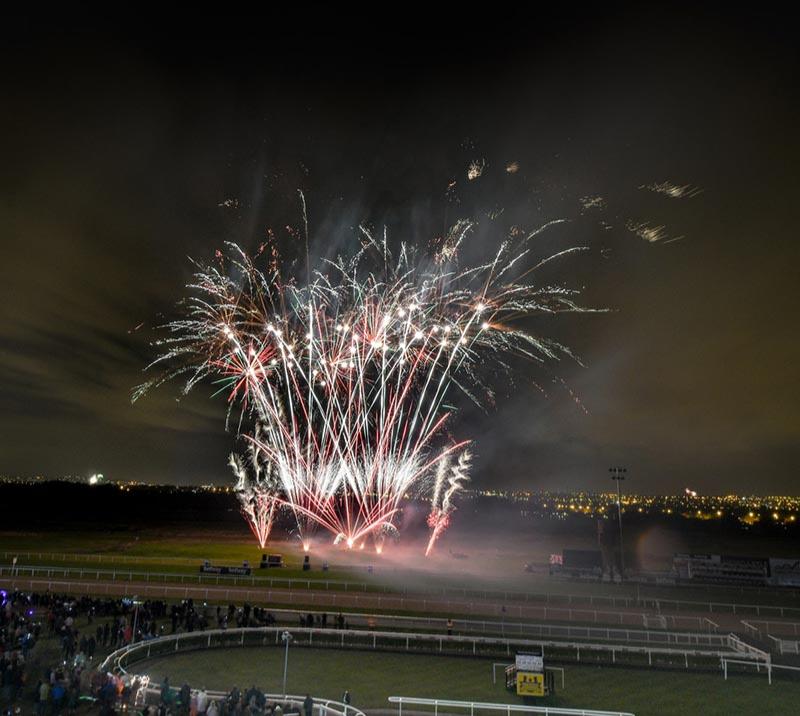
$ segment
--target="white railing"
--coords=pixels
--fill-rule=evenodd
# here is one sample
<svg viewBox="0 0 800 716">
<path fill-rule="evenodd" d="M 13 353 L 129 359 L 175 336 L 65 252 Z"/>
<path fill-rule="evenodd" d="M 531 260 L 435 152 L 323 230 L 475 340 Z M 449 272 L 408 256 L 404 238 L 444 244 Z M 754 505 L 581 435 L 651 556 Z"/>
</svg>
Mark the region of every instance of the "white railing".
<svg viewBox="0 0 800 716">
<path fill-rule="evenodd" d="M 747 634 L 758 639 L 762 637 L 761 631 L 753 624 L 745 620 L 739 620 Z"/>
<path fill-rule="evenodd" d="M 447 624 L 452 621 L 452 631 L 469 634 L 473 633 L 506 637 L 517 635 L 527 638 L 544 637 L 572 639 L 599 640 L 620 643 L 687 646 L 729 647 L 729 635 L 698 632 L 634 629 L 611 627 L 547 624 L 511 621 L 507 622 L 484 620 L 422 616 L 406 616 L 372 612 L 357 612 L 347 611 L 343 613 L 347 620 L 349 630 L 368 626 L 373 632 L 378 624 L 384 628 L 434 629 L 443 632 L 451 627 Z M 297 622 L 298 616 L 333 617 L 330 611 L 269 608 L 270 614 L 277 618 L 275 624 L 285 624 L 293 627 Z M 322 619 L 317 619 L 317 626 Z"/>
<path fill-rule="evenodd" d="M 646 591 L 654 584 L 658 589 L 667 586 L 677 591 L 717 593 L 722 592 L 736 594 L 766 594 L 773 598 L 775 594 L 775 586 L 705 584 L 701 583 L 676 584 L 672 571 L 639 572 L 639 578 L 632 578 L 629 582 L 630 594 L 622 597 L 617 593 L 622 585 L 614 585 L 614 595 L 603 595 L 594 591 L 590 594 L 548 593 L 516 592 L 490 585 L 483 588 L 468 588 L 445 584 L 433 590 L 443 593 L 480 596 L 484 598 L 502 596 L 506 599 L 539 600 L 546 597 L 548 602 L 586 600 L 593 604 L 602 600 L 607 603 L 614 602 L 613 606 L 624 600 L 631 602 L 647 598 Z M 194 566 L 198 563 L 198 558 L 186 557 L 142 555 L 126 555 L 115 553 L 75 553 L 31 551 L 25 552 L 15 550 L 0 552 L 0 557 L 9 563 L 15 556 L 19 561 L 32 560 L 57 562 L 98 563 L 124 563 L 139 564 L 147 562 Z M 800 588 L 780 587 L 780 593 L 790 599 L 800 599 Z M 338 569 L 356 571 L 365 570 L 364 565 L 340 565 Z M 398 570 L 381 565 L 381 573 Z M 548 565 L 541 563 L 543 570 L 548 572 Z"/>
<path fill-rule="evenodd" d="M 772 636 L 767 634 L 767 638 L 773 642 L 774 647 L 781 655 L 786 654 L 791 654 L 800 655 L 800 641 L 794 640 L 788 640 Z"/>
<path fill-rule="evenodd" d="M 134 577 L 146 582 L 249 585 L 255 587 L 277 588 L 284 584 L 287 589 L 312 589 L 349 592 L 398 593 L 406 596 L 420 596 L 419 600 L 426 595 L 445 597 L 451 594 L 474 600 L 494 600 L 500 603 L 505 602 L 543 603 L 554 610 L 558 604 L 563 609 L 575 605 L 602 606 L 616 608 L 640 608 L 651 609 L 658 613 L 665 611 L 689 611 L 724 612 L 784 617 L 793 615 L 800 616 L 800 606 L 782 606 L 778 605 L 680 599 L 665 599 L 638 595 L 618 596 L 595 594 L 568 594 L 490 589 L 470 589 L 447 586 L 409 590 L 375 582 L 359 582 L 320 578 L 311 579 L 264 576 L 201 575 L 197 573 L 171 573 L 83 567 L 24 565 L 0 565 L 0 576 L 14 574 L 19 576 L 60 575 L 65 578 L 77 574 L 82 578 L 97 574 L 96 579 L 104 579 L 133 581 Z M 14 557 L 67 559 L 77 561 L 90 558 L 100 563 L 100 555 L 55 555 L 51 553 L 19 553 L 3 552 L 3 557 L 9 560 Z M 115 555 L 113 560 L 125 562 L 127 558 L 134 563 L 148 558 Z M 785 595 L 791 597 L 798 595 L 793 592 Z M 692 591 L 698 590 L 696 585 L 691 587 Z M 522 607 L 514 605 L 514 611 Z"/>
<path fill-rule="evenodd" d="M 395 696 L 390 696 L 387 701 L 398 705 L 398 716 L 402 716 L 403 705 L 424 706 L 433 707 L 434 716 L 438 716 L 440 706 L 446 709 L 461 709 L 469 712 L 470 716 L 474 716 L 475 710 L 504 712 L 508 716 L 512 714 L 542 714 L 556 716 L 634 716 L 631 712 L 609 711 L 590 709 L 566 708 L 543 706 L 502 704 L 482 702 L 475 702 Z"/>
<path fill-rule="evenodd" d="M 734 659 L 727 657 L 721 657 L 721 667 L 723 671 L 724 677 L 727 681 L 729 673 L 728 664 L 735 664 L 750 667 L 755 665 L 756 671 L 760 673 L 762 665 L 767 675 L 768 683 L 772 685 L 773 675 L 773 670 L 779 673 L 783 672 L 796 675 L 800 675 L 800 667 L 772 663 L 762 664 L 750 661 Z"/>
<path fill-rule="evenodd" d="M 739 639 L 736 635 L 732 633 L 728 635 L 728 643 L 730 648 L 739 654 L 743 654 L 754 659 L 767 662 L 771 661 L 771 656 L 765 651 L 751 645 Z"/>
<path fill-rule="evenodd" d="M 313 710 L 320 716 L 366 716 L 363 712 L 352 706 L 334 700 L 312 697 L 313 703 Z M 283 712 L 286 713 L 286 705 L 290 706 L 292 711 L 302 714 L 305 696 L 297 695 L 271 694 L 264 694 L 266 700 L 283 704 Z M 148 684 L 144 687 L 143 704 L 157 703 L 160 698 L 160 687 Z M 206 691 L 210 702 L 215 701 L 224 701 L 229 694 L 221 691 Z M 179 689 L 175 687 L 170 687 L 173 692 L 178 693 Z M 192 690 L 191 694 L 196 694 L 198 690 Z"/>
<path fill-rule="evenodd" d="M 313 589 L 348 592 L 383 592 L 391 590 L 384 585 L 322 578 L 295 578 L 254 575 L 230 575 L 199 572 L 199 566 L 196 572 L 164 572 L 115 568 L 57 566 L 49 565 L 26 565 L 0 565 L 0 576 L 31 577 L 73 577 L 79 579 L 93 579 L 97 581 L 141 581 L 154 584 L 163 583 L 231 585 L 235 586 L 248 585 L 252 587 L 294 589 Z M 254 567 L 255 573 L 260 570 Z"/>
<path fill-rule="evenodd" d="M 724 679 L 727 680 L 729 671 L 728 666 L 732 664 L 742 665 L 747 667 L 751 667 L 755 665 L 757 672 L 760 672 L 762 664 L 757 662 L 727 657 L 721 657 L 721 667 L 723 671 Z M 768 683 L 772 683 L 772 664 L 764 664 L 765 670 L 768 676 Z"/>
<path fill-rule="evenodd" d="M 644 598 L 640 600 L 641 606 L 653 608 L 656 612 L 669 611 L 678 611 L 687 610 L 714 613 L 751 614 L 768 616 L 768 615 L 784 617 L 793 615 L 800 616 L 800 607 L 794 606 L 785 606 L 770 604 L 754 604 L 730 602 L 683 600 L 676 599 Z"/>
<path fill-rule="evenodd" d="M 452 622 L 452 629 L 457 632 L 477 632 L 504 636 L 546 637 L 612 641 L 623 642 L 689 645 L 728 646 L 728 636 L 701 632 L 672 631 L 589 626 L 546 624 L 511 621 L 512 622 L 423 616 L 401 616 L 361 612 L 347 612 L 346 616 L 350 627 L 366 624 L 373 628 L 379 623 L 384 627 L 429 627 L 443 631 L 448 628 L 448 622 Z M 290 615 L 292 623 L 296 623 L 297 610 L 271 609 L 273 616 Z M 303 613 L 317 616 L 326 612 L 312 610 Z M 718 625 L 711 622 L 716 630 Z"/>
<path fill-rule="evenodd" d="M 292 627 L 297 646 L 345 648 L 368 650 L 379 649 L 397 651 L 490 656 L 511 656 L 515 651 L 532 647 L 546 648 L 552 658 L 594 663 L 615 663 L 641 665 L 660 666 L 662 662 L 671 667 L 680 664 L 688 669 L 691 665 L 714 663 L 721 657 L 735 657 L 753 662 L 768 662 L 769 655 L 733 637 L 723 649 L 681 649 L 662 647 L 488 637 L 448 636 L 443 634 L 302 628 Z M 286 626 L 202 631 L 170 635 L 129 645 L 111 653 L 101 665 L 102 670 L 118 669 L 124 671 L 132 661 L 157 657 L 187 649 L 263 646 L 272 641 L 277 645 Z"/>
<path fill-rule="evenodd" d="M 796 622 L 782 621 L 760 620 L 749 619 L 748 621 L 740 620 L 746 629 L 750 629 L 760 634 L 765 631 L 768 634 L 790 634 L 794 636 L 800 636 L 800 623 Z"/>
<path fill-rule="evenodd" d="M 316 605 L 330 609 L 383 609 L 460 614 L 491 615 L 496 619 L 502 615 L 510 619 L 535 619 L 641 627 L 646 613 L 639 611 L 609 611 L 524 604 L 504 604 L 500 602 L 463 601 L 444 598 L 395 596 L 374 592 L 346 592 L 317 589 L 294 591 L 290 589 L 221 585 L 217 586 L 201 583 L 174 585 L 163 583 L 133 583 L 126 581 L 71 581 L 51 577 L 3 576 L 0 568 L 0 584 L 32 590 L 42 589 L 89 595 L 125 596 L 135 589 L 138 595 L 144 598 L 191 598 L 228 603 L 232 600 L 245 601 L 256 604 L 273 604 L 296 605 L 304 610 Z M 673 629 L 704 628 L 703 617 L 695 615 L 665 615 L 667 625 Z"/>
<path fill-rule="evenodd" d="M 800 674 L 800 667 L 790 666 L 788 665 L 770 664 L 768 668 L 769 669 L 770 683 L 771 683 L 772 670 L 779 670 L 789 672 L 796 674 Z"/>
</svg>

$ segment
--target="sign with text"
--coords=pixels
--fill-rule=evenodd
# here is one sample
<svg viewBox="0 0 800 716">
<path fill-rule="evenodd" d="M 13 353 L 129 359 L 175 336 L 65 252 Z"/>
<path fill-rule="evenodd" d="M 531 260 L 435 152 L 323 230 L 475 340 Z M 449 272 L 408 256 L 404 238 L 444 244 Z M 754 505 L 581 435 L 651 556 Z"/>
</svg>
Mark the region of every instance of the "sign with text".
<svg viewBox="0 0 800 716">
<path fill-rule="evenodd" d="M 515 659 L 515 665 L 518 672 L 543 672 L 543 657 L 539 655 L 524 653 L 517 653 Z"/>
<path fill-rule="evenodd" d="M 543 673 L 532 673 L 517 671 L 516 691 L 518 696 L 545 696 L 545 682 Z"/>
<path fill-rule="evenodd" d="M 204 565 L 199 568 L 201 573 L 244 576 L 249 576 L 251 573 L 251 567 L 222 566 Z"/>
</svg>

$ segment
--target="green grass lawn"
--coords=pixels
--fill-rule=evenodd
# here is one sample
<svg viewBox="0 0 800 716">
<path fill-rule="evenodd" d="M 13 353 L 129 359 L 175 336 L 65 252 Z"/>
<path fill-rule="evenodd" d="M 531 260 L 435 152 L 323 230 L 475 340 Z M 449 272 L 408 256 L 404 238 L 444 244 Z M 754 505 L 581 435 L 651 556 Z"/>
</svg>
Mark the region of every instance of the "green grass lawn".
<svg viewBox="0 0 800 716">
<path fill-rule="evenodd" d="M 60 532 L 54 531 L 38 532 L 0 532 L 0 552 L 17 552 L 39 554 L 66 554 L 78 556 L 78 562 L 104 563 L 115 559 L 120 565 L 129 563 L 146 565 L 159 564 L 195 565 L 206 559 L 223 563 L 239 564 L 245 559 L 257 565 L 262 551 L 247 532 L 216 532 L 200 529 L 184 530 L 151 529 L 132 532 Z M 301 547 L 282 542 L 279 550 L 290 565 L 299 567 L 302 561 Z M 264 552 L 271 552 L 274 548 L 267 548 Z"/>
<path fill-rule="evenodd" d="M 497 685 L 492 685 L 492 660 L 351 651 L 338 651 L 294 648 L 289 651 L 288 692 L 298 694 L 311 693 L 316 696 L 339 699 L 344 689 L 352 691 L 354 705 L 364 708 L 387 708 L 389 695 L 512 703 L 522 703 L 518 697 L 504 689 L 499 668 Z M 638 716 L 703 715 L 789 713 L 786 708 L 800 699 L 800 683 L 780 681 L 768 685 L 765 676 L 734 675 L 726 683 L 720 674 L 676 672 L 568 665 L 566 669 L 566 688 L 562 690 L 557 676 L 557 696 L 541 701 L 541 705 L 630 711 Z M 191 686 L 226 691 L 235 684 L 243 688 L 254 684 L 269 692 L 278 693 L 282 690 L 283 648 L 273 646 L 262 648 L 225 649 L 191 652 L 135 664 L 134 671 L 148 674 L 158 683 L 166 674 L 175 686 L 187 681 Z"/>
<path fill-rule="evenodd" d="M 194 530 L 190 533 L 165 530 L 147 530 L 133 534 L 123 534 L 84 532 L 50 532 L 42 533 L 0 532 L 0 563 L 9 564 L 13 556 L 19 555 L 19 565 L 84 568 L 89 567 L 101 570 L 138 571 L 197 576 L 199 565 L 206 559 L 217 565 L 240 565 L 246 560 L 250 562 L 255 577 L 296 578 L 311 580 L 363 581 L 367 573 L 358 574 L 351 568 L 331 563 L 329 571 L 322 572 L 319 558 L 315 562 L 316 569 L 302 572 L 303 552 L 300 547 L 284 541 L 261 551 L 248 534 L 207 532 L 203 530 Z M 285 565 L 282 569 L 262 570 L 258 567 L 262 553 L 282 553 Z"/>
<path fill-rule="evenodd" d="M 377 557 L 344 550 L 331 553 L 329 571 L 321 571 L 321 555 L 312 548 L 312 570 L 307 572 L 300 570 L 304 554 L 298 544 L 284 541 L 267 547 L 263 552 L 280 552 L 287 567 L 273 570 L 254 569 L 253 574 L 257 578 L 324 580 L 373 585 L 377 588 L 398 592 L 405 588 L 450 589 L 455 594 L 466 587 L 475 592 L 482 589 L 547 594 L 555 605 L 567 595 L 603 597 L 650 597 L 696 601 L 736 602 L 742 604 L 778 604 L 791 607 L 800 605 L 800 591 L 792 592 L 749 591 L 721 586 L 701 586 L 683 587 L 565 581 L 524 573 L 516 555 L 499 555 L 492 561 L 504 564 L 505 578 L 501 581 L 491 576 L 472 575 L 468 577 L 450 564 L 447 569 L 397 568 Z M 13 555 L 20 554 L 19 565 L 54 566 L 155 572 L 196 577 L 200 563 L 206 558 L 217 564 L 238 565 L 247 559 L 254 567 L 259 563 L 262 552 L 247 531 L 228 528 L 220 532 L 199 528 L 189 530 L 165 527 L 116 532 L 88 531 L 0 531 L 0 563 L 9 564 Z M 367 565 L 375 563 L 374 574 L 367 573 Z M 456 566 L 470 567 L 466 561 Z"/>
</svg>

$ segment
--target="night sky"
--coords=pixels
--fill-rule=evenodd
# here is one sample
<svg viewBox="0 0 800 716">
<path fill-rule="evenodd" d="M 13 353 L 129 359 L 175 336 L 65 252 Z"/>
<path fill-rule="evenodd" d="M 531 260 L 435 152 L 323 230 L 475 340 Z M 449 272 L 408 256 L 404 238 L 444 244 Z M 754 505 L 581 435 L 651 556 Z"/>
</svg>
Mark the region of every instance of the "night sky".
<svg viewBox="0 0 800 716">
<path fill-rule="evenodd" d="M 170 316 L 192 271 L 188 256 L 208 261 L 226 239 L 255 250 L 271 227 L 282 242 L 292 240 L 283 227 L 301 225 L 297 190 L 307 197 L 313 251 L 320 256 L 353 245 L 360 221 L 424 244 L 459 218 L 504 210 L 503 219 L 530 228 L 560 216 L 571 220 L 540 243 L 543 253 L 579 243 L 593 247 L 587 257 L 561 264 L 551 278 L 586 288 L 585 301 L 610 313 L 559 317 L 540 326 L 574 347 L 584 366 L 568 361 L 519 375 L 513 385 L 499 380 L 496 406 L 464 412 L 454 430 L 476 438 L 474 483 L 484 487 L 607 489 L 609 465 L 627 465 L 630 490 L 672 492 L 689 485 L 705 492 L 795 492 L 800 456 L 799 306 L 798 167 L 800 161 L 797 36 L 787 18 L 764 9 L 750 16 L 711 11 L 603 9 L 587 14 L 485 9 L 434 22 L 430 11 L 396 6 L 394 21 L 383 11 L 350 20 L 343 11 L 216 16 L 204 20 L 159 16 L 58 20 L 20 17 L 2 29 L 0 220 L 0 475 L 91 475 L 181 484 L 228 481 L 226 458 L 234 439 L 223 431 L 224 401 L 205 386 L 178 402 L 179 385 L 167 386 L 131 406 L 130 393 L 155 353 L 153 327 Z M 700 188 L 696 197 L 673 198 L 641 187 L 664 182 Z M 664 227 L 665 239 L 649 244 L 627 227 L 643 222 Z M 470 183 L 465 174 L 472 160 L 485 160 L 484 174 Z M 586 197 L 602 197 L 602 206 L 585 206 Z"/>
</svg>

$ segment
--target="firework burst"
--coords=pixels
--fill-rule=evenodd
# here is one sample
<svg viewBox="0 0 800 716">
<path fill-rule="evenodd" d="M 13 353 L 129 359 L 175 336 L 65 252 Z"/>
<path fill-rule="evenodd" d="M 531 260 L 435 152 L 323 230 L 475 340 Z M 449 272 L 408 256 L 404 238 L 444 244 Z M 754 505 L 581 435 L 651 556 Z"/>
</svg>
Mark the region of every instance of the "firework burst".
<svg viewBox="0 0 800 716">
<path fill-rule="evenodd" d="M 234 244 L 227 244 L 212 266 L 199 266 L 178 319 L 166 325 L 155 366 L 164 371 L 134 392 L 134 400 L 158 384 L 182 375 L 186 392 L 203 379 L 214 379 L 227 396 L 229 421 L 246 441 L 247 462 L 235 455 L 230 458 L 242 510 L 261 546 L 266 543 L 275 513 L 282 508 L 292 513 L 305 546 L 315 530 L 322 527 L 351 548 L 371 536 L 379 550 L 385 535 L 393 531 L 405 497 L 433 497 L 427 553 L 450 521 L 455 495 L 466 480 L 469 463 L 468 440 L 453 438 L 449 425 L 454 408 L 448 397 L 457 388 L 474 400 L 483 372 L 509 368 L 508 357 L 515 356 L 540 362 L 571 354 L 565 346 L 524 329 L 520 320 L 535 314 L 582 311 L 571 288 L 533 283 L 537 269 L 558 258 L 587 248 L 574 247 L 531 263 L 534 237 L 558 221 L 505 241 L 486 261 L 470 267 L 459 266 L 460 247 L 472 230 L 470 222 L 459 222 L 431 256 L 422 256 L 413 245 L 401 244 L 392 252 L 385 235 L 379 239 L 363 228 L 360 249 L 351 257 L 327 262 L 301 282 L 291 261 L 284 265 L 274 246 L 252 258 Z"/>
</svg>

